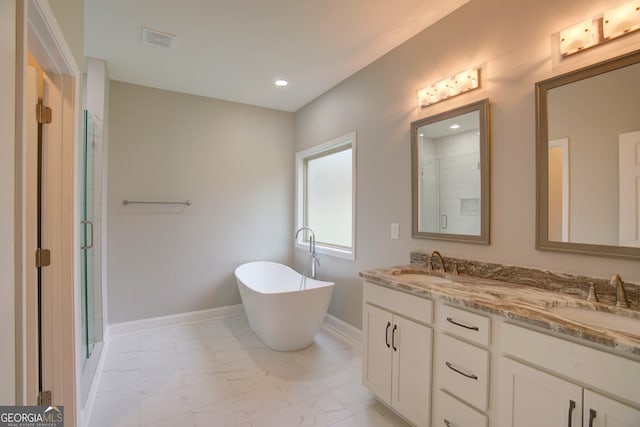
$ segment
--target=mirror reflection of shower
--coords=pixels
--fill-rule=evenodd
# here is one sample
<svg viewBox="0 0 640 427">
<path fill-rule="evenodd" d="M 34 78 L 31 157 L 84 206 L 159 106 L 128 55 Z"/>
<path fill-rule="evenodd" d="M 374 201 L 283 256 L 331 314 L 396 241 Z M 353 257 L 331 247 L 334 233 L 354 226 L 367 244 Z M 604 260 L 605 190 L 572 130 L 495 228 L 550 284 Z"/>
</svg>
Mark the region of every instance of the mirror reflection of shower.
<svg viewBox="0 0 640 427">
<path fill-rule="evenodd" d="M 420 202 L 419 230 L 425 232 L 480 235 L 480 160 L 479 113 L 476 111 L 444 121 L 420 127 L 418 137 L 420 160 Z"/>
</svg>

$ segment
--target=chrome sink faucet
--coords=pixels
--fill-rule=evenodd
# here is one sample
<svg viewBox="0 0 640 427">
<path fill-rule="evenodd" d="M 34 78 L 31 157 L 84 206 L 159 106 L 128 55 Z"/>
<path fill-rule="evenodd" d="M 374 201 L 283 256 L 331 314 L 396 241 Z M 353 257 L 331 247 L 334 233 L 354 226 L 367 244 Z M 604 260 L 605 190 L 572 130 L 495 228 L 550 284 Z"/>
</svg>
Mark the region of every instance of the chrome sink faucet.
<svg viewBox="0 0 640 427">
<path fill-rule="evenodd" d="M 590 287 L 588 292 L 587 301 L 595 302 L 599 302 L 599 297 L 597 293 L 596 287 L 594 282 L 590 282 Z"/>
<path fill-rule="evenodd" d="M 444 273 L 446 272 L 446 268 L 444 260 L 441 254 L 436 250 L 431 253 L 429 260 L 429 264 L 428 266 L 430 271 L 434 270 L 433 269 L 433 258 L 437 256 L 439 258 L 440 262 L 440 272 Z"/>
<path fill-rule="evenodd" d="M 616 307 L 622 307 L 627 308 L 629 307 L 629 303 L 627 298 L 623 280 L 618 274 L 614 274 L 611 278 L 611 285 L 616 287 Z"/>
</svg>

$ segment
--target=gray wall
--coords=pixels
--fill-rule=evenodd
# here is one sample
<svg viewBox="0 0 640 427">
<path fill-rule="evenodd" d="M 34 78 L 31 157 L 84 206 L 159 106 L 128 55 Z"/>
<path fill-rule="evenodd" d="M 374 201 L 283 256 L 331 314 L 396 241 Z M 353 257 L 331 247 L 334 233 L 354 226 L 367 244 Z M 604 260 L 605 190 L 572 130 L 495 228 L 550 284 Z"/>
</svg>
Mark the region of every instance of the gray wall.
<svg viewBox="0 0 640 427">
<path fill-rule="evenodd" d="M 292 136 L 293 115 L 289 113 L 154 89 L 113 81 L 110 88 L 108 212 L 108 294 L 109 324 L 241 303 L 232 272 L 239 265 L 250 260 L 271 260 L 290 264 L 293 245 L 293 178 L 294 160 Z M 191 207 L 122 206 L 123 199 L 138 200 L 192 200 Z"/>
<path fill-rule="evenodd" d="M 353 262 L 322 256 L 321 267 L 324 276 L 337 282 L 330 313 L 356 326 L 361 326 L 361 282 L 358 271 L 408 262 L 410 250 L 440 250 L 444 255 L 605 277 L 616 271 L 629 281 L 640 282 L 640 270 L 636 261 L 535 251 L 535 114 L 534 83 L 539 81 L 637 48 L 640 36 L 635 34 L 565 59 L 561 60 L 552 36 L 565 28 L 617 5 L 618 0 L 533 2 L 501 0 L 474 0 L 362 70 L 295 113 L 294 126 L 295 151 L 299 151 L 354 130 L 358 132 L 357 260 Z M 410 237 L 411 205 L 410 174 L 410 122 L 478 100 L 486 97 L 491 101 L 492 176 L 491 183 L 492 197 L 491 246 L 414 239 Z M 469 67 L 482 64 L 482 89 L 421 109 L 416 106 L 416 90 Z M 390 240 L 389 229 L 391 222 L 400 222 L 401 239 Z M 296 267 L 301 268 L 307 256 L 302 250 L 295 250 Z"/>
</svg>

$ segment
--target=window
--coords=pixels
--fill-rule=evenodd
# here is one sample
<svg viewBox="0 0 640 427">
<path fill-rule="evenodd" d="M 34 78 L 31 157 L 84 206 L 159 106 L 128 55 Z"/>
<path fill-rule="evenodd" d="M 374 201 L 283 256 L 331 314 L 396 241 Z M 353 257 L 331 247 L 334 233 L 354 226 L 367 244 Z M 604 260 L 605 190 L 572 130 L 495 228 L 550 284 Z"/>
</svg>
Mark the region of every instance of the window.
<svg viewBox="0 0 640 427">
<path fill-rule="evenodd" d="M 317 252 L 349 259 L 355 259 L 355 158 L 356 136 L 354 132 L 296 154 L 297 191 L 297 228 L 305 226 L 310 228 L 315 232 Z M 296 243 L 297 247 L 305 248 L 309 240 L 309 233 L 300 233 Z"/>
</svg>

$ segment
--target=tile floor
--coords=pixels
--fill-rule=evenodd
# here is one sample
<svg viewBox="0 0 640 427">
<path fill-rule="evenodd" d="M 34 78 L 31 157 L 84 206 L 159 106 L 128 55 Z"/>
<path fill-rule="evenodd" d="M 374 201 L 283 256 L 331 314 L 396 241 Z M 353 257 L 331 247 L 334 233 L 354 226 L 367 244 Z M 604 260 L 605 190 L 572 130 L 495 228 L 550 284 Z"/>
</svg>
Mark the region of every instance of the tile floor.
<svg viewBox="0 0 640 427">
<path fill-rule="evenodd" d="M 115 337 L 111 341 L 90 421 L 88 427 L 213 427 L 236 426 L 245 427 L 336 426 L 341 427 L 382 426 L 406 427 L 405 423 L 373 398 L 361 384 L 361 352 L 344 341 L 325 331 L 320 331 L 311 346 L 300 351 L 287 353 L 270 350 L 251 330 L 244 315 Z"/>
</svg>

